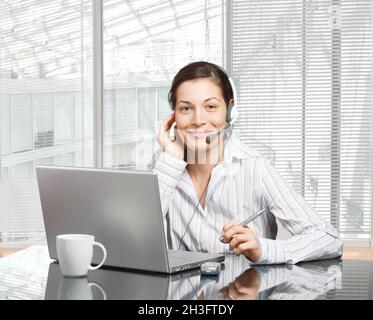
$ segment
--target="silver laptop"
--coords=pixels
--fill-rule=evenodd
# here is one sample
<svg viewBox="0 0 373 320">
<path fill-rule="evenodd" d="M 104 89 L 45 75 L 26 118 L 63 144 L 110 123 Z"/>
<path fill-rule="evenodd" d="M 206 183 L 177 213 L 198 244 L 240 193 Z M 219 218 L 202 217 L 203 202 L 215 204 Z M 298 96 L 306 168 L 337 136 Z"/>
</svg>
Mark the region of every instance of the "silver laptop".
<svg viewBox="0 0 373 320">
<path fill-rule="evenodd" d="M 205 261 L 224 261 L 224 255 L 168 250 L 166 241 L 158 185 L 157 173 L 146 171 L 132 171 L 70 167 L 44 166 L 36 166 L 36 172 L 47 239 L 49 254 L 52 259 L 57 259 L 56 248 L 56 234 L 76 233 L 91 234 L 95 236 L 95 240 L 104 244 L 108 252 L 105 265 L 109 266 L 164 273 L 172 273 L 198 267 Z M 100 253 L 95 251 L 93 258 L 93 263 L 97 263 L 101 260 Z"/>
</svg>

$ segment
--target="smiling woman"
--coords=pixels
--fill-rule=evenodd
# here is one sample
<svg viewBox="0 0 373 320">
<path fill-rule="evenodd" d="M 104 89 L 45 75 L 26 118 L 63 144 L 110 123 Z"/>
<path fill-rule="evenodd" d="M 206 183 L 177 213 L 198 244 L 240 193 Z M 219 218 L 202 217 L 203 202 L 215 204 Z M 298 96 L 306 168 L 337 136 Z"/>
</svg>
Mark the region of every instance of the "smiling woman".
<svg viewBox="0 0 373 320">
<path fill-rule="evenodd" d="M 231 111 L 233 107 L 234 93 L 235 91 L 229 78 L 221 68 L 214 64 L 203 62 L 196 62 L 186 66 L 180 70 L 173 80 L 168 99 L 171 107 L 174 112 L 167 120 L 165 125 L 159 133 L 158 141 L 163 148 L 171 148 L 170 153 L 175 154 L 180 158 L 180 156 L 190 164 L 207 165 L 215 164 L 221 161 L 224 130 L 228 128 L 227 123 L 231 124 L 234 122 Z M 174 149 L 174 145 L 170 144 L 165 137 L 166 132 L 170 131 L 169 127 L 171 123 L 177 128 L 176 135 L 179 139 L 178 144 L 178 149 Z M 194 166 L 190 166 L 188 170 L 193 170 Z"/>
<path fill-rule="evenodd" d="M 296 263 L 303 260 L 324 259 L 342 256 L 342 244 L 335 229 L 321 218 L 305 201 L 278 173 L 272 163 L 250 147 L 241 143 L 233 133 L 232 106 L 236 104 L 235 90 L 228 76 L 220 66 L 207 62 L 202 61 L 189 64 L 181 69 L 174 78 L 169 95 L 170 106 L 174 112 L 163 121 L 157 138 L 162 150 L 155 156 L 153 169 L 158 176 L 162 208 L 168 235 L 169 248 L 216 253 L 233 252 L 238 256 L 242 254 L 253 263 L 260 264 L 287 263 Z M 292 238 L 287 240 L 276 240 L 277 230 L 277 220 L 292 234 Z M 246 225 L 238 224 L 263 208 L 267 212 Z M 170 139 L 169 130 L 176 123 L 175 139 Z M 212 132 L 218 132 L 217 139 L 207 139 Z"/>
<path fill-rule="evenodd" d="M 177 89 L 177 100 L 175 110 L 175 116 L 177 131 L 182 134 L 186 146 L 188 150 L 188 154 L 198 155 L 199 151 L 206 152 L 207 159 L 211 156 L 212 146 L 206 142 L 206 137 L 210 134 L 218 131 L 225 126 L 227 110 L 220 87 L 212 80 L 207 78 L 184 81 Z M 195 159 L 196 163 L 203 164 L 205 157 L 201 159 Z M 218 143 L 214 143 L 214 149 L 218 147 Z M 206 93 L 212 95 L 206 98 Z"/>
</svg>

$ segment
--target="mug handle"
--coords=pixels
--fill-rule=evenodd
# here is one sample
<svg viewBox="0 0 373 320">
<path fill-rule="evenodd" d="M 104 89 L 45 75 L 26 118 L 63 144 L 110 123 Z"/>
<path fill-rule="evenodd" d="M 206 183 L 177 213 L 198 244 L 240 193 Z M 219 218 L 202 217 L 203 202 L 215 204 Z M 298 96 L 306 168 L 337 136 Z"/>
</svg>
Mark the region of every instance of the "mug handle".
<svg viewBox="0 0 373 320">
<path fill-rule="evenodd" d="M 95 270 L 101 267 L 105 261 L 107 256 L 107 252 L 105 248 L 101 243 L 94 241 L 93 244 L 94 247 L 95 245 L 101 248 L 103 252 L 103 258 L 101 262 L 96 266 L 89 265 L 88 268 L 88 270 Z"/>
</svg>

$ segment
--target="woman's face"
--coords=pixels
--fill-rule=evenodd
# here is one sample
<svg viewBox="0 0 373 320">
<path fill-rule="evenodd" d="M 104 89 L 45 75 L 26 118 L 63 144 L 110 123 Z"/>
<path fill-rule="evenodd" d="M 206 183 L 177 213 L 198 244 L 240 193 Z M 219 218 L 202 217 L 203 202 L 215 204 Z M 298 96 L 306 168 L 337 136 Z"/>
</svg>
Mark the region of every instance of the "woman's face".
<svg viewBox="0 0 373 320">
<path fill-rule="evenodd" d="M 222 91 L 220 87 L 210 78 L 202 78 L 185 81 L 177 88 L 176 94 L 175 117 L 178 134 L 182 133 L 184 141 L 188 149 L 199 151 L 209 150 L 219 139 L 215 139 L 210 145 L 206 141 L 206 136 L 210 134 L 215 133 L 220 129 L 224 128 L 226 121 L 226 116 L 227 110 Z"/>
</svg>

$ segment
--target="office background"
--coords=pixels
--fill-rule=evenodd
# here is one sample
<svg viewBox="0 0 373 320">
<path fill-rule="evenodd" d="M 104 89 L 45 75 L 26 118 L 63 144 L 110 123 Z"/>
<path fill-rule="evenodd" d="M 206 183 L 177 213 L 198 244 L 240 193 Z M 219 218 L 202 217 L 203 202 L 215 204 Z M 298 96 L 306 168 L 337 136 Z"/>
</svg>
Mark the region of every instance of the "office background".
<svg viewBox="0 0 373 320">
<path fill-rule="evenodd" d="M 21 246 L 46 241 L 34 171 L 35 165 L 44 164 L 83 166 L 99 166 L 122 169 L 145 169 L 156 147 L 155 137 L 160 123 L 170 112 L 166 97 L 173 77 L 182 66 L 192 61 L 207 60 L 222 65 L 232 77 L 238 90 L 240 116 L 235 129 L 241 139 L 274 161 L 279 171 L 320 215 L 337 228 L 346 245 L 371 247 L 373 234 L 372 211 L 372 0 L 241 0 L 64 0 L 0 0 L 0 222 L 0 247 Z"/>
</svg>

